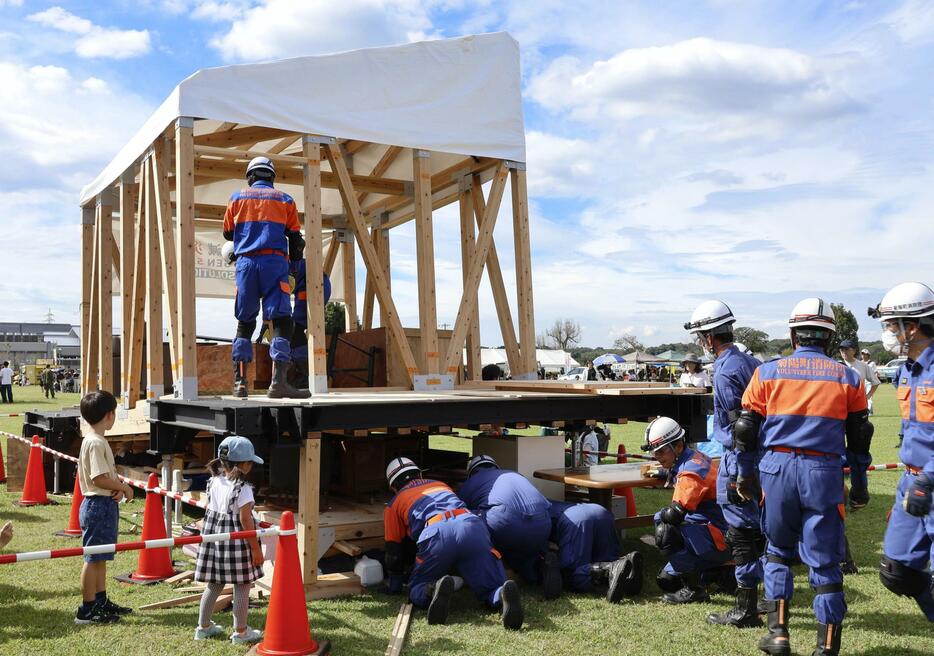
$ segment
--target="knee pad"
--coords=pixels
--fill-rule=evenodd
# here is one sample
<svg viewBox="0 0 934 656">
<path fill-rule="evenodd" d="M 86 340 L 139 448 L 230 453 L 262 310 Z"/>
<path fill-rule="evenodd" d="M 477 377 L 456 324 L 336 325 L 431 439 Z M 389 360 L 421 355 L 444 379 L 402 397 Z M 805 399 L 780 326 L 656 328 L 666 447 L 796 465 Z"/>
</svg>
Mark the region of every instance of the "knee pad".
<svg viewBox="0 0 934 656">
<path fill-rule="evenodd" d="M 920 596 L 930 582 L 930 576 L 924 572 L 910 568 L 884 555 L 880 565 L 880 580 L 884 587 L 896 594 L 915 598 Z"/>
<path fill-rule="evenodd" d="M 737 565 L 742 565 L 754 562 L 758 559 L 762 552 L 762 532 L 755 528 L 740 528 L 731 526 L 728 529 L 725 539 L 726 543 L 731 547 L 734 559 Z"/>
<path fill-rule="evenodd" d="M 293 324 L 291 317 L 279 317 L 272 320 L 272 325 L 273 337 L 280 337 L 290 341 L 292 336 Z"/>
<path fill-rule="evenodd" d="M 238 321 L 236 336 L 238 338 L 242 338 L 250 341 L 256 328 L 256 319 L 248 322 Z"/>
<path fill-rule="evenodd" d="M 667 557 L 677 552 L 683 547 L 684 543 L 683 537 L 679 529 L 667 523 L 663 522 L 657 525 L 655 531 L 655 540 L 656 544 L 663 556 Z"/>
</svg>

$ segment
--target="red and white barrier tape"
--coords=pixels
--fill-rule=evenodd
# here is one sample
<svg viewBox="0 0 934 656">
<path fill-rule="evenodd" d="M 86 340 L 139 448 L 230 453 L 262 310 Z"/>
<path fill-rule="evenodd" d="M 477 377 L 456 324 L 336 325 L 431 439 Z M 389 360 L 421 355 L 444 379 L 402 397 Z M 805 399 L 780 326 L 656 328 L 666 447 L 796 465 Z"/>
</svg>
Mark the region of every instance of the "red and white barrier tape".
<svg viewBox="0 0 934 656">
<path fill-rule="evenodd" d="M 8 413 L 4 414 L 0 414 L 0 417 L 16 417 L 23 416 L 22 413 Z"/>
<path fill-rule="evenodd" d="M 296 535 L 298 529 L 282 530 L 276 527 L 262 529 L 205 535 L 170 538 L 163 539 L 81 547 L 0 555 L 0 565 L 22 562 L 111 553 L 148 549 L 177 547 L 190 544 L 221 542 L 257 537 Z"/>
</svg>

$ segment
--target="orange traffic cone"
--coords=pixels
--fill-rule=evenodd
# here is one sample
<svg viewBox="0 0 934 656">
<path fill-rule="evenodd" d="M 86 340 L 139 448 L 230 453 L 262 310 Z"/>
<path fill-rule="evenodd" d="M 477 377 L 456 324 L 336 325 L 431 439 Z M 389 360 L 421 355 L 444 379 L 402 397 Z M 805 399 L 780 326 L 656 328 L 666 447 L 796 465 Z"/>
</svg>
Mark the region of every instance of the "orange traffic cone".
<svg viewBox="0 0 934 656">
<path fill-rule="evenodd" d="M 149 583 L 160 581 L 170 577 L 176 573 L 173 568 L 169 547 L 153 549 L 142 549 L 139 553 L 137 570 L 130 575 L 130 581 Z M 145 541 L 149 540 L 166 539 L 167 536 L 161 496 L 155 492 L 147 491 L 144 510 L 144 519 L 141 539 Z M 157 488 L 159 483 L 157 474 L 150 474 L 147 485 L 148 489 Z"/>
<path fill-rule="evenodd" d="M 27 466 L 25 480 L 19 505 L 24 506 L 45 505 L 50 503 L 47 495 L 41 449 L 39 447 L 39 436 L 33 436 Z"/>
<path fill-rule="evenodd" d="M 79 517 L 81 504 L 84 498 L 81 490 L 79 477 L 76 472 L 69 522 L 67 528 L 56 533 L 57 536 L 66 537 L 80 537 L 82 534 Z"/>
<path fill-rule="evenodd" d="M 269 656 L 297 656 L 328 653 L 331 644 L 326 640 L 319 644 L 312 638 L 309 627 L 301 567 L 299 561 L 296 535 L 279 535 L 278 540 L 270 601 L 268 608 L 263 640 L 256 650 L 257 654 Z M 284 531 L 295 529 L 293 514 L 286 510 L 281 516 L 280 529 Z"/>
<path fill-rule="evenodd" d="M 627 517 L 631 517 L 637 515 L 636 505 L 632 488 L 628 487 L 614 488 L 614 494 L 626 497 Z M 618 452 L 617 459 L 618 463 L 627 463 L 628 459 L 626 456 L 626 449 L 625 445 L 621 443 L 618 448 Z"/>
<path fill-rule="evenodd" d="M 2 448 L 0 448 L 0 483 L 6 483 L 6 478 L 4 462 L 4 458 Z"/>
</svg>

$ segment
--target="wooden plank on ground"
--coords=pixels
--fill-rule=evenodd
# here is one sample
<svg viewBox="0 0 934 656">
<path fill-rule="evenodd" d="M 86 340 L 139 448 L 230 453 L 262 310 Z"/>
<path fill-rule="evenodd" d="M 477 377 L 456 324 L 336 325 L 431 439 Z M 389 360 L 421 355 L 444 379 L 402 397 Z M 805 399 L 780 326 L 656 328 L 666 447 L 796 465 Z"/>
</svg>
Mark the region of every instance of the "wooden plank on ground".
<svg viewBox="0 0 934 656">
<path fill-rule="evenodd" d="M 166 579 L 164 583 L 171 585 L 185 581 L 191 580 L 194 576 L 194 572 L 190 570 L 186 570 Z"/>
<path fill-rule="evenodd" d="M 394 626 L 390 640 L 384 656 L 399 656 L 401 655 L 404 644 L 411 621 L 413 606 L 411 602 L 402 604 Z"/>
<path fill-rule="evenodd" d="M 198 601 L 201 599 L 202 593 L 191 594 L 180 597 L 144 605 L 139 607 L 139 610 L 151 610 L 175 607 L 186 604 Z"/>
</svg>

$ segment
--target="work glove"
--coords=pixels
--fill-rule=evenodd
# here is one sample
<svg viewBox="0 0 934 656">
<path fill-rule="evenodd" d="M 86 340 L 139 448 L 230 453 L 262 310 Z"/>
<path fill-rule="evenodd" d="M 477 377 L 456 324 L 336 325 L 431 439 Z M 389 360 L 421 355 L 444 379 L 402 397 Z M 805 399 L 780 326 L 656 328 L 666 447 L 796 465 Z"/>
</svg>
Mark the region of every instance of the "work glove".
<svg viewBox="0 0 934 656">
<path fill-rule="evenodd" d="M 932 493 L 934 493 L 934 481 L 924 473 L 919 473 L 905 494 L 903 501 L 903 506 L 906 512 L 912 516 L 921 517 L 925 516 L 931 512 L 932 506 Z"/>
<path fill-rule="evenodd" d="M 746 475 L 739 473 L 735 480 L 736 492 L 742 503 L 753 501 L 757 503 L 761 500 L 761 489 L 759 483 L 758 476 L 754 474 Z"/>
</svg>

